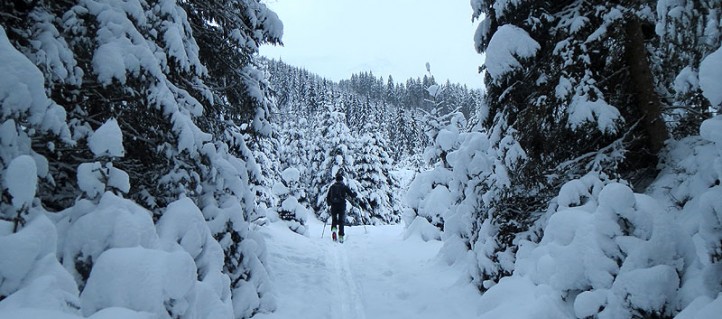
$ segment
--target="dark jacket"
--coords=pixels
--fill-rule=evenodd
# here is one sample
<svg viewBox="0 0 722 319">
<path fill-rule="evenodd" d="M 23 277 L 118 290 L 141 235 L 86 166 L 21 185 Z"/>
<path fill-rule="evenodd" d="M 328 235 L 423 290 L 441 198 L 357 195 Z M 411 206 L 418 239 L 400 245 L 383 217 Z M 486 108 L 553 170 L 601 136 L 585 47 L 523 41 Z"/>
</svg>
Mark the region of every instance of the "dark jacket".
<svg viewBox="0 0 722 319">
<path fill-rule="evenodd" d="M 343 182 L 337 181 L 331 185 L 328 191 L 327 196 L 327 202 L 331 208 L 332 212 L 345 212 L 346 208 L 346 202 L 345 200 L 340 203 L 336 204 L 331 202 L 332 189 L 337 188 L 341 190 L 341 193 L 344 199 L 349 198 L 355 198 L 356 194 L 346 185 Z"/>
</svg>

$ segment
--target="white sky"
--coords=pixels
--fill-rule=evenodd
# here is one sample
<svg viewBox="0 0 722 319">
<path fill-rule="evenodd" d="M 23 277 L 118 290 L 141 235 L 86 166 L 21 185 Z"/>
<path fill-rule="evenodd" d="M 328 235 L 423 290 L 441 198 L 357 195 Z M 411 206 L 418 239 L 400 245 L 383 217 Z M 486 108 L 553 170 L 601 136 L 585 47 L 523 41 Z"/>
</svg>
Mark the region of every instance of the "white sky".
<svg viewBox="0 0 722 319">
<path fill-rule="evenodd" d="M 265 0 L 266 4 L 278 14 L 284 25 L 283 47 L 263 46 L 260 51 L 262 55 L 278 59 L 295 66 L 303 67 L 312 72 L 335 81 L 350 78 L 351 74 L 370 70 L 377 76 L 384 76 L 385 81 L 390 73 L 398 84 L 410 77 L 422 77 L 427 74 L 425 64 L 430 63 L 432 73 L 439 83 L 449 79 L 455 83 L 466 84 L 471 88 L 483 87 L 482 76 L 476 73 L 484 58 L 473 49 L 473 37 L 477 23 L 471 23 L 472 10 L 468 0 Z"/>
</svg>

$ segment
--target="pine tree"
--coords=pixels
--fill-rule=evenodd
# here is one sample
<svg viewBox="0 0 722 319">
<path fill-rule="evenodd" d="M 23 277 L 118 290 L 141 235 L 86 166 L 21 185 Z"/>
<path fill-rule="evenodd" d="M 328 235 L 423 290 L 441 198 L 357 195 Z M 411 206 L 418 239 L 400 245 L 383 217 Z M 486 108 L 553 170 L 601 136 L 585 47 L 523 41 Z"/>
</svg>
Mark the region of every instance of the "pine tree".
<svg viewBox="0 0 722 319">
<path fill-rule="evenodd" d="M 274 192 L 280 197 L 280 205 L 278 209 L 278 214 L 280 219 L 287 221 L 288 225 L 291 230 L 300 234 L 306 234 L 307 230 L 306 226 L 307 210 L 298 200 L 305 197 L 305 193 L 300 184 L 300 171 L 295 168 L 287 168 L 281 173 L 282 179 L 282 184 L 278 184 L 274 185 Z"/>
<path fill-rule="evenodd" d="M 282 147 L 280 156 L 281 162 L 281 167 L 285 170 L 291 168 L 299 171 L 299 184 L 304 186 L 309 179 L 310 173 L 308 165 L 309 161 L 309 153 L 308 148 L 311 146 L 306 137 L 305 133 L 305 119 L 301 118 L 298 122 L 285 122 L 286 126 L 280 134 L 281 143 Z M 299 186 L 299 191 L 296 197 L 297 201 L 307 209 L 311 208 L 309 198 L 302 186 Z"/>
<path fill-rule="evenodd" d="M 477 51 L 487 53 L 485 63 L 488 113 L 481 114 L 485 128 L 500 138 L 492 138 L 494 143 L 519 144 L 526 155 L 510 175 L 509 183 L 491 202 L 484 205 L 486 211 L 476 217 L 476 225 L 489 225 L 493 230 L 495 256 L 502 252 L 513 257 L 517 236 L 529 236 L 528 230 L 562 184 L 570 179 L 582 176 L 589 171 L 603 172 L 615 177 L 622 177 L 643 188 L 654 175 L 657 157 L 668 134 L 661 115 L 661 103 L 655 87 L 644 43 L 651 43 L 645 32 L 653 24 L 646 12 L 652 12 L 649 3 L 632 1 L 615 4 L 598 1 L 539 2 L 535 1 L 480 1 L 472 1 L 475 17 L 485 16 L 478 28 L 476 41 Z M 499 272 L 486 273 L 494 281 L 500 277 Z M 509 146 L 498 144 L 497 149 L 502 150 Z M 501 261 L 492 259 L 498 266 Z"/>
<path fill-rule="evenodd" d="M 663 90 L 662 96 L 666 106 L 665 113 L 667 121 L 672 124 L 673 132 L 677 138 L 696 134 L 699 126 L 709 115 L 708 102 L 703 96 L 699 83 L 700 64 L 705 57 L 720 47 L 720 42 L 722 38 L 722 24 L 719 20 L 722 2 L 717 0 L 698 1 L 658 2 L 655 33 L 659 38 L 659 44 L 655 45 L 656 51 L 654 72 L 657 77 L 658 87 Z"/>
<path fill-rule="evenodd" d="M 425 149 L 423 158 L 425 166 L 430 168 L 420 171 L 410 186 L 411 190 L 407 196 L 407 203 L 413 211 L 413 216 L 407 216 L 407 220 L 414 220 L 410 217 L 420 216 L 424 218 L 432 225 L 444 232 L 445 226 L 445 215 L 459 195 L 455 193 L 458 188 L 459 181 L 452 175 L 452 167 L 447 156 L 458 148 L 461 140 L 459 135 L 464 132 L 465 120 L 462 114 L 456 113 L 437 115 L 439 109 L 435 108 L 429 113 L 425 113 L 423 121 L 428 144 Z"/>
<path fill-rule="evenodd" d="M 354 161 L 352 152 L 355 142 L 350 130 L 346 124 L 345 107 L 341 102 L 325 105 L 326 112 L 321 113 L 314 143 L 314 155 L 311 160 L 312 170 L 315 174 L 310 185 L 309 197 L 313 200 L 311 204 L 315 212 L 320 217 L 325 219 L 328 215 L 328 208 L 325 195 L 336 174 L 340 172 L 346 176 L 348 185 L 354 190 L 354 186 L 351 182 L 355 176 L 352 169 Z"/>
<path fill-rule="evenodd" d="M 400 206 L 394 190 L 399 188 L 398 183 L 391 174 L 392 166 L 392 160 L 388 154 L 388 143 L 380 132 L 378 125 L 370 121 L 365 127 L 365 131 L 359 140 L 359 146 L 354 151 L 356 157 L 353 170 L 358 184 L 359 192 L 358 196 L 362 210 L 361 215 L 363 222 L 376 224 L 377 221 L 383 224 L 396 223 L 400 221 Z"/>
<path fill-rule="evenodd" d="M 56 307 L 66 310 L 79 306 L 79 292 L 76 284 L 56 258 L 58 237 L 55 225 L 48 217 L 48 213 L 38 199 L 40 181 L 52 182 L 53 178 L 48 169 L 48 159 L 40 153 L 41 149 L 74 144 L 63 108 L 46 95 L 44 74 L 12 44 L 6 33 L 5 25 L 1 25 L 0 30 L 0 104 L 2 110 L 0 117 L 0 191 L 2 195 L 0 199 L 0 248 L 3 252 L 3 259 L 13 262 L 0 264 L 0 301 L 26 288 L 34 286 L 43 288 L 32 298 L 42 298 L 46 303 L 47 310 Z M 3 16 L 22 17 L 21 7 L 16 2 L 16 7 L 3 5 Z M 30 307 L 35 305 L 25 304 Z"/>
<path fill-rule="evenodd" d="M 249 187 L 249 176 L 259 176 L 253 153 L 245 144 L 244 135 L 270 136 L 268 86 L 253 57 L 261 43 L 279 43 L 281 25 L 276 16 L 258 1 L 175 2 L 171 1 L 123 2 L 100 0 L 62 2 L 35 1 L 31 3 L 1 5 L 14 14 L 0 16 L 3 26 L 13 25 L 10 40 L 44 72 L 46 90 L 67 112 L 70 131 L 76 145 L 55 143 L 50 138 L 38 140 L 42 144 L 59 146 L 40 150 L 48 160 L 49 172 L 54 177 L 43 182 L 41 188 L 48 196 L 42 199 L 48 207 L 59 210 L 73 205 L 80 194 L 96 201 L 86 188 L 75 181 L 96 158 L 86 146 L 95 131 L 114 118 L 123 134 L 124 157 L 112 159 L 112 165 L 128 173 L 131 186 L 128 197 L 152 210 L 155 220 L 161 220 L 167 205 L 181 197 L 189 197 L 203 209 L 214 236 L 223 242 L 227 260 L 224 270 L 231 280 L 237 318 L 248 317 L 260 310 L 268 310 L 270 296 L 264 288 L 263 252 L 251 249 L 251 233 L 246 219 L 258 207 Z M 93 266 L 93 261 L 77 254 L 64 259 L 66 268 L 88 273 Z M 257 300 L 244 300 L 250 291 L 257 293 Z M 234 206 L 231 214 L 218 207 Z"/>
<path fill-rule="evenodd" d="M 348 172 L 349 184 L 361 193 L 374 193 L 378 183 L 388 186 L 394 196 L 379 200 L 376 209 L 381 217 L 387 213 L 398 214 L 398 182 L 392 180 L 371 182 L 364 180 L 365 175 L 375 175 L 376 165 L 381 165 L 386 177 L 394 164 L 378 164 L 388 162 L 384 155 L 361 158 L 363 152 L 376 153 L 376 146 L 386 151 L 386 156 L 393 157 L 393 162 L 402 167 L 422 165 L 423 152 L 429 139 L 422 130 L 421 111 L 385 102 L 386 97 L 378 94 L 401 94 L 418 101 L 433 99 L 426 90 L 419 90 L 414 94 L 408 93 L 406 86 L 394 84 L 393 79 L 384 86 L 383 80 L 367 72 L 352 75 L 350 79 L 341 81 L 337 84 L 321 78 L 302 69 L 286 65 L 279 61 L 267 61 L 271 72 L 271 85 L 276 86 L 290 83 L 291 87 L 280 89 L 281 95 L 283 91 L 293 92 L 284 104 L 279 105 L 279 114 L 272 119 L 284 123 L 279 139 L 284 148 L 281 153 L 282 168 L 295 167 L 301 171 L 301 182 L 308 190 L 307 198 L 318 199 L 323 193 L 321 186 L 332 181 L 332 174 L 319 179 L 318 175 L 325 175 L 330 166 L 323 166 L 330 162 L 325 138 L 321 138 L 328 127 L 333 126 L 330 112 L 312 111 L 305 99 L 306 95 L 305 88 L 313 86 L 323 96 L 324 110 L 330 105 L 343 110 L 345 116 L 343 120 L 350 133 L 347 156 L 355 161 L 365 161 L 375 164 L 370 168 L 358 163 Z M 458 85 L 447 83 L 437 95 L 438 100 L 448 101 L 455 106 L 461 106 L 462 101 L 479 101 L 480 92 L 465 90 Z M 317 137 L 307 146 L 302 146 L 303 135 Z M 377 141 L 369 149 L 362 143 L 358 143 L 362 138 L 366 141 Z M 305 78 L 303 83 L 284 80 L 285 76 L 290 79 Z M 409 79 L 410 85 L 421 85 L 421 80 Z M 374 222 L 383 223 L 388 222 L 389 218 L 376 218 Z M 322 207 L 307 204 L 319 214 Z M 393 141 L 394 147 L 382 146 L 389 142 L 383 141 Z M 370 123 L 374 124 L 375 129 L 363 128 Z M 426 83 L 436 83 L 427 76 Z M 309 203 L 300 197 L 301 204 Z M 303 147 L 307 148 L 306 152 L 300 151 Z M 383 191 L 379 197 L 386 197 Z M 438 116 L 445 112 L 441 109 Z M 352 211 L 349 216 L 356 214 Z"/>
<path fill-rule="evenodd" d="M 393 105 L 399 106 L 399 102 L 397 88 L 393 78 L 390 74 L 387 81 L 385 101 Z"/>
</svg>

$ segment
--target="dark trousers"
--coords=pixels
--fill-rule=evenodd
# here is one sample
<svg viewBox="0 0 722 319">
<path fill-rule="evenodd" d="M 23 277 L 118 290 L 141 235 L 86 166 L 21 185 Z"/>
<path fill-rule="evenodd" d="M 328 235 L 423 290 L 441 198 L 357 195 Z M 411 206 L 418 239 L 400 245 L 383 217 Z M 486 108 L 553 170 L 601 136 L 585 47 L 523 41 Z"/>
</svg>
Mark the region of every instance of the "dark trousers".
<svg viewBox="0 0 722 319">
<path fill-rule="evenodd" d="M 332 224 L 331 226 L 333 230 L 333 228 L 338 226 L 339 232 L 338 234 L 341 236 L 344 236 L 345 232 L 344 233 L 345 217 L 345 210 L 341 209 L 336 209 L 332 208 L 331 210 Z"/>
</svg>

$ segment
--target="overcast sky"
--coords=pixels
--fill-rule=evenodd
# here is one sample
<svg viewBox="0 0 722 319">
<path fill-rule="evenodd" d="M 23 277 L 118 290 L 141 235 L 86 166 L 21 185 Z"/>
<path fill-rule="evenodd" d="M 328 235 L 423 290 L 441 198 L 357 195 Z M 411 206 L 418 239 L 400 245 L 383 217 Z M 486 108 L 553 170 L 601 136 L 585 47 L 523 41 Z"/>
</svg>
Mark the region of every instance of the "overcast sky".
<svg viewBox="0 0 722 319">
<path fill-rule="evenodd" d="M 260 51 L 262 55 L 278 59 L 295 66 L 303 67 L 312 72 L 335 81 L 348 78 L 351 74 L 370 70 L 378 77 L 392 75 L 397 83 L 412 77 L 422 77 L 427 74 L 425 64 L 430 63 L 432 73 L 439 83 L 449 79 L 454 83 L 466 84 L 471 88 L 482 88 L 482 77 L 477 72 L 478 66 L 482 64 L 482 56 L 476 53 L 473 47 L 473 36 L 476 23 L 471 22 L 472 10 L 468 0 L 265 0 L 266 4 L 278 14 L 284 25 L 283 47 L 263 46 Z"/>
</svg>

